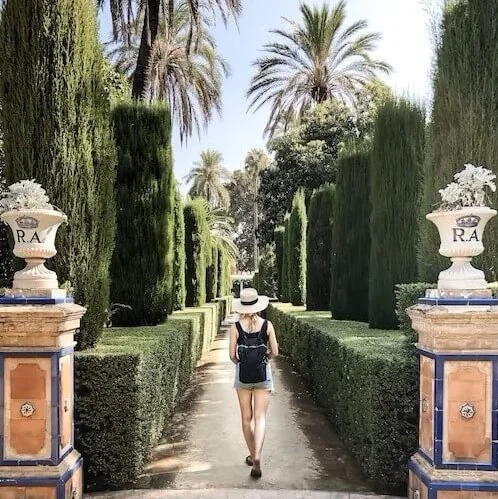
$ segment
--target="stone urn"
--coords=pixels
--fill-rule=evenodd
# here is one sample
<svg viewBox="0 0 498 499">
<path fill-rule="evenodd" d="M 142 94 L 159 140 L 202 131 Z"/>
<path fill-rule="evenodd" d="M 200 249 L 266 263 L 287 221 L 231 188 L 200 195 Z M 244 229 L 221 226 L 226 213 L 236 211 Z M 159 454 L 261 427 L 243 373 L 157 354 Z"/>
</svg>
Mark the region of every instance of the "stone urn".
<svg viewBox="0 0 498 499">
<path fill-rule="evenodd" d="M 13 289 L 40 290 L 49 290 L 58 289 L 58 282 L 56 273 L 46 268 L 44 264 L 47 259 L 56 255 L 55 240 L 57 230 L 62 223 L 67 222 L 67 216 L 60 211 L 48 209 L 21 209 L 7 211 L 0 216 L 1 220 L 9 225 L 12 231 L 14 240 L 14 255 L 25 260 L 27 264 L 25 268 L 15 273 L 13 285 Z"/>
<path fill-rule="evenodd" d="M 482 240 L 484 230 L 488 221 L 497 214 L 497 211 L 484 206 L 480 207 L 464 207 L 460 209 L 449 211 L 435 211 L 426 215 L 426 218 L 435 224 L 439 232 L 441 243 L 438 253 L 451 259 L 452 263 L 451 267 L 439 273 L 438 289 L 456 289 L 461 290 L 484 289 L 488 286 L 483 272 L 471 266 L 471 259 L 484 251 Z"/>
</svg>

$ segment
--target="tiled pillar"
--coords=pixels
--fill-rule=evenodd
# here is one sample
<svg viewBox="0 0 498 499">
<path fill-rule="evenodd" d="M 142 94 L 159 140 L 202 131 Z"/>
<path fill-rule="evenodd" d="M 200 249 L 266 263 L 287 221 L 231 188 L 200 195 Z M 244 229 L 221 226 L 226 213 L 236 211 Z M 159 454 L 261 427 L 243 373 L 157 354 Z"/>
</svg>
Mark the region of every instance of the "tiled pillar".
<svg viewBox="0 0 498 499">
<path fill-rule="evenodd" d="M 409 499 L 481 499 L 498 498 L 498 308 L 496 300 L 469 300 L 477 306 L 455 304 L 457 300 L 441 300 L 435 305 L 423 304 L 423 298 L 418 305 L 407 310 L 419 335 L 418 349 L 420 354 L 420 394 L 419 449 L 409 463 Z"/>
<path fill-rule="evenodd" d="M 74 499 L 82 497 L 82 478 L 81 457 L 74 447 L 73 359 L 74 345 L 74 333 L 78 328 L 85 309 L 66 300 L 59 304 L 43 305 L 0 305 L 0 499 Z M 38 303 L 56 303 L 57 300 L 39 299 Z"/>
</svg>

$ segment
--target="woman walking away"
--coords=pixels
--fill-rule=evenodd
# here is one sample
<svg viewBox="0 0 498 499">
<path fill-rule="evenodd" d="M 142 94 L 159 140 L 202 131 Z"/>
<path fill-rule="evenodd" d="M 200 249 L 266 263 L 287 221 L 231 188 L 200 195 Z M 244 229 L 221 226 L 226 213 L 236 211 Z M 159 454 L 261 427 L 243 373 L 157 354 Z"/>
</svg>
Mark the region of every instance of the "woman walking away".
<svg viewBox="0 0 498 499">
<path fill-rule="evenodd" d="M 273 325 L 268 321 L 261 318 L 258 313 L 268 308 L 269 299 L 265 296 L 259 296 L 255 289 L 247 288 L 241 292 L 240 299 L 234 300 L 233 310 L 239 314 L 239 321 L 230 329 L 230 359 L 236 364 L 234 386 L 237 391 L 241 414 L 243 434 L 250 454 L 245 461 L 251 467 L 251 476 L 257 478 L 261 477 L 261 453 L 265 437 L 266 425 L 266 415 L 271 391 L 273 391 L 273 381 L 270 363 L 270 359 L 278 355 L 278 346 Z"/>
</svg>

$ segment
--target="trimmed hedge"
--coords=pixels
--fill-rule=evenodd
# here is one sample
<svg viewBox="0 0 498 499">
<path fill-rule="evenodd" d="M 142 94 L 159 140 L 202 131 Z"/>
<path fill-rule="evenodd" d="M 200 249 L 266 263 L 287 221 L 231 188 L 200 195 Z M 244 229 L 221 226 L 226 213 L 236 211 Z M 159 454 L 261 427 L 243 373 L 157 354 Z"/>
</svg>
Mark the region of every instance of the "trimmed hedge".
<svg viewBox="0 0 498 499">
<path fill-rule="evenodd" d="M 498 35 L 498 3 L 494 0 L 474 0 L 470 1 L 448 2 L 441 24 L 441 32 L 436 55 L 433 86 L 434 94 L 424 167 L 422 206 L 420 216 L 420 243 L 418 251 L 419 269 L 419 280 L 432 282 L 437 280 L 439 271 L 449 267 L 450 262 L 438 253 L 440 242 L 438 232 L 434 224 L 425 219 L 425 215 L 433 210 L 441 198 L 438 191 L 453 180 L 453 175 L 464 168 L 464 164 L 484 165 L 498 175 L 498 112 L 497 99 Z M 485 251 L 473 260 L 474 265 L 485 272 L 487 280 L 496 280 L 498 265 L 498 222 L 495 217 L 488 225 L 484 237 Z M 488 205 L 495 210 L 498 206 L 498 192 L 490 193 Z"/>
<path fill-rule="evenodd" d="M 370 172 L 371 186 L 370 198 L 371 202 L 370 234 L 371 240 L 369 274 L 369 323 L 371 328 L 394 329 L 399 325 L 396 316 L 395 285 L 401 282 L 411 282 L 417 279 L 418 200 L 424 150 L 425 134 L 425 112 L 416 105 L 403 99 L 388 99 L 378 111 L 372 147 Z"/>
<path fill-rule="evenodd" d="M 112 111 L 118 154 L 118 168 L 116 181 L 117 217 L 116 245 L 111 264 L 111 302 L 129 305 L 132 309 L 122 308 L 113 316 L 113 325 L 120 326 L 155 325 L 163 322 L 168 314 L 173 311 L 174 247 L 174 219 L 175 197 L 171 150 L 171 122 L 170 113 L 166 106 L 145 104 L 141 102 L 120 104 Z"/>
<path fill-rule="evenodd" d="M 368 321 L 369 270 L 370 250 L 370 231 L 369 227 L 370 213 L 370 191 L 369 156 L 367 152 L 358 152 L 340 159 L 338 170 L 334 206 L 334 228 L 333 232 L 331 265 L 332 269 L 331 288 L 331 311 L 334 319 Z"/>
<path fill-rule="evenodd" d="M 306 299 L 306 246 L 307 216 L 304 191 L 300 190 L 295 195 L 292 204 L 292 208 L 289 221 L 289 245 L 288 249 L 289 253 L 288 257 L 289 265 L 288 275 L 289 283 L 289 298 L 293 305 L 301 305 L 305 303 Z"/>
<path fill-rule="evenodd" d="M 217 244 L 212 244 L 211 249 L 211 263 L 207 266 L 206 275 L 206 287 L 207 301 L 211 301 L 218 296 L 218 274 L 219 276 L 218 265 L 219 262 L 218 257 L 218 253 L 219 249 Z"/>
<path fill-rule="evenodd" d="M 293 307 L 286 304 L 270 305 L 269 314 L 277 332 L 277 338 L 283 352 L 289 355 L 295 367 L 310 383 L 315 398 L 326 409 L 339 436 L 356 459 L 364 473 L 379 486 L 406 487 L 407 477 L 407 462 L 417 448 L 418 422 L 418 359 L 406 346 L 403 334 L 398 331 L 373 332 L 366 323 L 331 320 L 327 312 L 308 312 L 302 307 Z"/>
<path fill-rule="evenodd" d="M 208 350 L 215 336 L 223 313 L 228 307 L 228 298 L 202 307 L 175 313 L 163 324 L 152 327 L 126 328 L 113 328 L 106 330 L 101 340 L 95 349 L 75 354 L 75 445 L 84 457 L 85 482 L 87 490 L 117 489 L 133 486 L 142 471 L 150 450 L 158 441 L 169 422 L 176 404 L 189 383 L 190 377 L 202 352 Z"/>
<path fill-rule="evenodd" d="M 311 199 L 308 214 L 307 257 L 307 276 L 306 283 L 307 295 L 306 304 L 308 310 L 329 310 L 330 304 L 330 288 L 333 214 L 333 209 L 335 190 L 335 185 L 325 185 L 314 193 Z"/>
<path fill-rule="evenodd" d="M 173 272 L 174 310 L 184 310 L 186 300 L 185 277 L 185 267 L 186 263 L 185 244 L 185 236 L 184 215 L 183 210 L 184 208 L 182 198 L 178 186 L 175 186 L 174 222 L 174 251 Z"/>
<path fill-rule="evenodd" d="M 414 282 L 415 283 L 399 284 L 395 286 L 396 304 L 396 313 L 399 323 L 399 328 L 405 333 L 407 340 L 411 343 L 415 343 L 418 338 L 417 333 L 412 329 L 411 320 L 406 312 L 406 309 L 416 304 L 418 299 L 424 296 L 427 289 L 435 289 L 438 285 L 426 283 Z"/>
<path fill-rule="evenodd" d="M 88 308 L 76 338 L 80 349 L 92 347 L 101 335 L 109 302 L 109 267 L 114 247 L 116 209 L 114 195 L 114 183 L 116 171 L 116 153 L 110 121 L 110 104 L 104 76 L 105 64 L 98 38 L 97 14 L 94 3 L 87 0 L 64 0 L 50 1 L 28 0 L 9 0 L 3 3 L 0 28 L 0 92 L 5 178 L 8 185 L 23 179 L 36 179 L 46 190 L 52 203 L 67 214 L 69 223 L 57 232 L 57 255 L 49 261 L 49 267 L 57 272 L 60 284 L 69 281 L 74 288 L 75 301 Z"/>
<path fill-rule="evenodd" d="M 290 232 L 289 227 L 289 223 L 290 215 L 287 213 L 284 218 L 283 248 L 282 267 L 282 279 L 281 300 L 284 302 L 289 302 L 290 300 L 289 270 L 289 234 Z"/>
<path fill-rule="evenodd" d="M 282 300 L 282 292 L 283 276 L 282 271 L 283 261 L 285 227 L 280 226 L 275 229 L 274 235 L 277 272 L 277 295 L 280 300 Z"/>
<path fill-rule="evenodd" d="M 199 306 L 205 303 L 206 299 L 206 283 L 207 253 L 206 248 L 209 244 L 210 249 L 210 238 L 204 200 L 198 198 L 189 202 L 184 209 L 185 239 L 186 263 L 185 281 L 186 291 L 186 305 L 189 307 Z M 209 253 L 209 261 L 211 257 Z"/>
</svg>

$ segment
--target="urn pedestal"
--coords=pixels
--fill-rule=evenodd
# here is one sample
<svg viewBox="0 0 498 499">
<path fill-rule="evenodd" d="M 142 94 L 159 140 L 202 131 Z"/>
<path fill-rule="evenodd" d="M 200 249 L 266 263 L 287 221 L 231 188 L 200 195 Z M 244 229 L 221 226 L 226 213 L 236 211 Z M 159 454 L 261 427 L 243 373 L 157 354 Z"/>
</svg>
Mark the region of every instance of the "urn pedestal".
<svg viewBox="0 0 498 499">
<path fill-rule="evenodd" d="M 79 327 L 84 308 L 69 302 L 44 305 L 40 303 L 54 303 L 54 299 L 38 298 L 38 305 L 2 305 L 0 301 L 0 495 L 1 499 L 73 499 L 82 498 L 83 488 L 81 456 L 74 448 L 74 422 L 73 383 L 74 333 Z"/>
<path fill-rule="evenodd" d="M 409 490 L 408 495 L 410 499 L 483 499 L 498 498 L 498 300 L 479 298 L 468 305 L 454 304 L 455 299 L 438 299 L 434 305 L 423 304 L 429 300 L 421 299 L 419 304 L 407 310 L 419 337 L 417 346 L 420 357 L 420 388 L 419 449 L 409 463 Z"/>
</svg>

